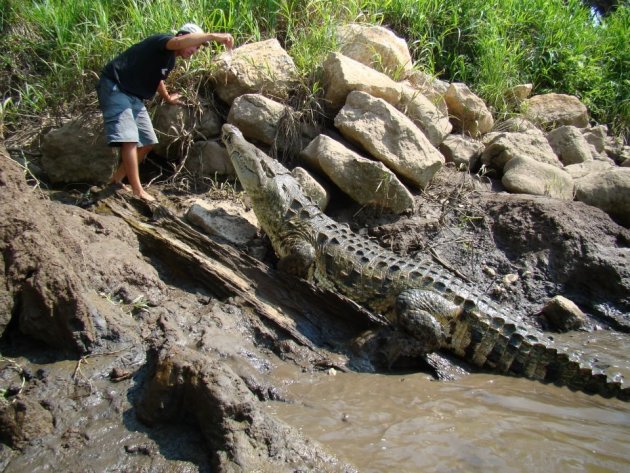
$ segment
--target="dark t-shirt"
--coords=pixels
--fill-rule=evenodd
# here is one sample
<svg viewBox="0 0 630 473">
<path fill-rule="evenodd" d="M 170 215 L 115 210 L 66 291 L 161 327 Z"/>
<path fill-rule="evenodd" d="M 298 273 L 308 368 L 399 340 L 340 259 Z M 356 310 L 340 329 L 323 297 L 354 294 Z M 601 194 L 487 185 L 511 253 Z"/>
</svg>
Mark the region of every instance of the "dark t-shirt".
<svg viewBox="0 0 630 473">
<path fill-rule="evenodd" d="M 166 49 L 166 43 L 174 36 L 167 34 L 157 34 L 151 36 L 127 49 L 112 60 L 102 69 L 102 75 L 117 83 L 123 91 L 142 99 L 150 99 L 155 95 L 160 81 L 166 79 L 175 64 L 175 52 Z"/>
</svg>

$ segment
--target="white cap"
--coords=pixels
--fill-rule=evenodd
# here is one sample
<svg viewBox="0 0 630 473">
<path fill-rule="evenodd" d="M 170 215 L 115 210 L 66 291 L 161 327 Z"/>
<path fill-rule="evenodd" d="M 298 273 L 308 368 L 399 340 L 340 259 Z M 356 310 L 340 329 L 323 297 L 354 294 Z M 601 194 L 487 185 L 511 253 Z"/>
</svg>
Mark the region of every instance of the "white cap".
<svg viewBox="0 0 630 473">
<path fill-rule="evenodd" d="M 182 26 L 179 29 L 177 33 L 178 34 L 199 33 L 203 33 L 203 30 L 197 24 L 193 23 L 187 23 Z"/>
</svg>

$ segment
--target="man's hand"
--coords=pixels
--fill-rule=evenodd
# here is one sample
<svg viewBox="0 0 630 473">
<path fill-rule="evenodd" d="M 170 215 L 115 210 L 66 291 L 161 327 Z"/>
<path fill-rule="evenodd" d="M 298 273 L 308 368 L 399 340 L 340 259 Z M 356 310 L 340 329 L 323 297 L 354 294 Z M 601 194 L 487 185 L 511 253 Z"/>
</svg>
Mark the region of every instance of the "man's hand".
<svg viewBox="0 0 630 473">
<path fill-rule="evenodd" d="M 234 45 L 234 40 L 231 34 L 227 33 L 215 33 L 215 41 L 216 41 L 223 44 L 228 50 L 232 50 Z"/>
<path fill-rule="evenodd" d="M 177 93 L 170 94 L 165 86 L 164 81 L 160 81 L 157 91 L 160 96 L 166 103 L 174 105 L 183 105 L 183 102 L 180 101 L 181 94 Z"/>
<path fill-rule="evenodd" d="M 175 105 L 184 105 L 184 103 L 180 100 L 181 94 L 179 93 L 172 93 L 174 94 L 169 94 L 168 98 L 165 98 L 165 100 L 168 104 Z"/>
</svg>

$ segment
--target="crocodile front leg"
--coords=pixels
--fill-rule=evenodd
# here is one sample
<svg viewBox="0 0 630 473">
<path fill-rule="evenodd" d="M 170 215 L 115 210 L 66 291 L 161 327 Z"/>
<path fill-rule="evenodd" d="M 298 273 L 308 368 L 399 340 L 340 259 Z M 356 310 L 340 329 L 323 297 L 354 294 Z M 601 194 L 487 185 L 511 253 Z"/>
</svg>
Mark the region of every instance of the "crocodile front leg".
<svg viewBox="0 0 630 473">
<path fill-rule="evenodd" d="M 304 240 L 294 240 L 294 241 L 284 245 L 285 255 L 280 258 L 277 266 L 279 270 L 305 279 L 309 278 L 316 255 L 315 249 L 311 244 Z"/>
<path fill-rule="evenodd" d="M 446 326 L 448 320 L 458 315 L 460 311 L 459 307 L 435 292 L 418 289 L 411 289 L 401 292 L 396 301 L 396 315 L 398 325 L 415 337 L 423 346 L 425 353 L 430 353 L 444 346 L 446 341 L 442 320 Z"/>
</svg>

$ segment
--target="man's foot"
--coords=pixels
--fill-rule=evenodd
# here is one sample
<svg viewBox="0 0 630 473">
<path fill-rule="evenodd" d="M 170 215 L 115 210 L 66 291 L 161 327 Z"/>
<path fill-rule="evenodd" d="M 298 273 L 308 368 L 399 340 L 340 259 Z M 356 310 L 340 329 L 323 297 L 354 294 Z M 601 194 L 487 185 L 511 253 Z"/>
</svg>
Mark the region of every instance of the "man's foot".
<svg viewBox="0 0 630 473">
<path fill-rule="evenodd" d="M 134 191 L 134 195 L 148 202 L 154 202 L 156 199 L 145 191 L 143 190 L 140 191 L 142 192 L 136 193 Z"/>
</svg>

